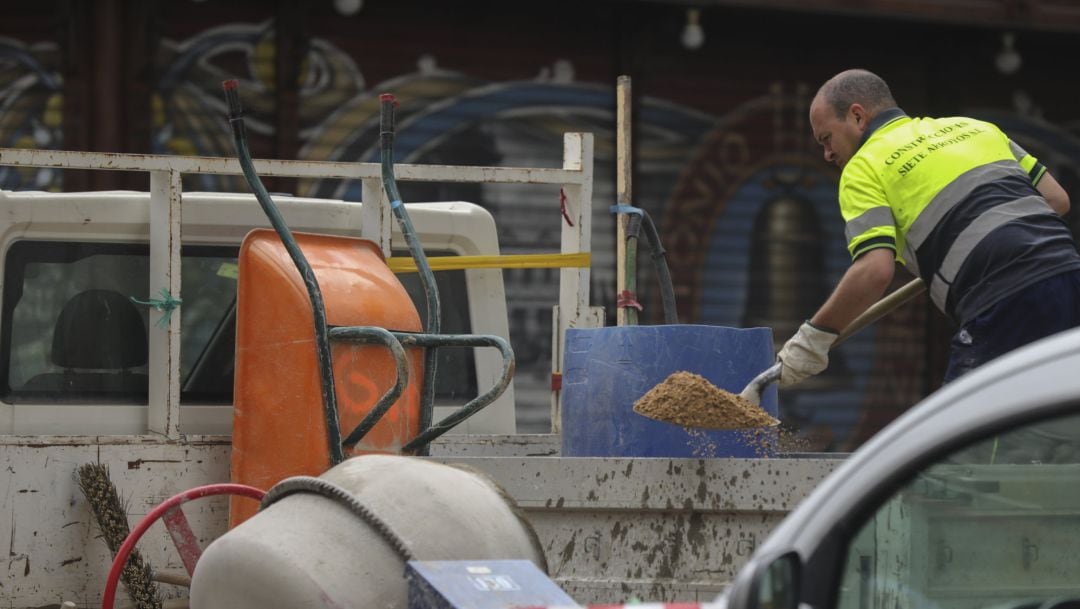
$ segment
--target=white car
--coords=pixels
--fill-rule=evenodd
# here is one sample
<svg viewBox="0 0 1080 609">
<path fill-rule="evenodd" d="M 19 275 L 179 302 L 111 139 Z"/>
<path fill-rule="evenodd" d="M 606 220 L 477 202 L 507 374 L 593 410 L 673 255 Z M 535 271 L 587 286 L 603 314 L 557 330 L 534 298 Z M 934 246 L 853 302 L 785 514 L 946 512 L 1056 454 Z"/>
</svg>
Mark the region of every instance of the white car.
<svg viewBox="0 0 1080 609">
<path fill-rule="evenodd" d="M 715 604 L 731 609 L 1066 609 L 1080 606 L 1080 328 L 1040 341 L 1000 358 L 942 388 L 878 434 L 837 469 L 777 527 Z"/>
</svg>

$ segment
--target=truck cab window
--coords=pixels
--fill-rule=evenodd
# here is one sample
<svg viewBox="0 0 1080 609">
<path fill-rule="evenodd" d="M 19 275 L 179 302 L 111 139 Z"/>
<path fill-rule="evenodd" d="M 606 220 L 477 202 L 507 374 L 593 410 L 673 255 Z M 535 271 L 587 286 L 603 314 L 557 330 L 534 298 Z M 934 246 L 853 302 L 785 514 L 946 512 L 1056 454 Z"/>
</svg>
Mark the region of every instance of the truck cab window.
<svg viewBox="0 0 1080 609">
<path fill-rule="evenodd" d="M 435 396 L 438 404 L 444 406 L 459 406 L 478 396 L 475 362 L 472 348 L 454 347 L 438 349 Z M 441 305 L 441 334 L 472 334 L 466 279 L 464 269 L 434 272 Z M 417 308 L 423 327 L 427 328 L 425 293 L 418 273 L 402 273 L 397 276 Z M 451 256 L 453 252 L 427 252 L 428 256 Z M 393 252 L 393 256 L 410 256 L 407 250 Z"/>
<path fill-rule="evenodd" d="M 13 244 L 6 255 L 0 351 L 0 392 L 7 403 L 146 403 L 148 390 L 147 359 L 148 306 L 135 303 L 132 298 L 145 301 L 161 295 L 149 295 L 149 250 L 146 244 L 89 243 L 22 241 Z M 183 305 L 179 309 L 183 331 L 181 335 L 181 378 L 188 378 L 205 351 L 211 337 L 227 315 L 235 296 L 237 247 L 194 246 L 182 248 Z M 231 403 L 231 379 L 229 385 L 185 386 L 181 398 L 186 401 Z"/>
<path fill-rule="evenodd" d="M 6 403 L 86 403 L 147 404 L 148 396 L 147 337 L 149 330 L 149 307 L 132 301 L 162 297 L 149 293 L 149 247 L 144 244 L 90 243 L 21 241 L 13 244 L 6 255 L 0 334 L 0 396 Z M 237 246 L 183 246 L 181 254 L 182 305 L 176 310 L 181 316 L 181 401 L 185 404 L 232 404 L 236 306 Z M 475 366 L 470 349 L 440 349 L 436 396 L 440 404 L 455 405 L 465 403 L 477 394 Z M 443 312 L 443 333 L 467 333 L 471 332 L 464 271 L 436 272 Z M 425 312 L 424 297 L 417 273 L 399 275 L 423 318 Z"/>
<path fill-rule="evenodd" d="M 837 605 L 843 609 L 955 609 L 1038 606 L 1070 590 L 1076 595 L 1076 574 L 1080 566 L 1075 549 L 1080 543 L 1080 414 L 1017 427 L 974 444 L 930 466 L 881 506 L 849 544 Z"/>
</svg>

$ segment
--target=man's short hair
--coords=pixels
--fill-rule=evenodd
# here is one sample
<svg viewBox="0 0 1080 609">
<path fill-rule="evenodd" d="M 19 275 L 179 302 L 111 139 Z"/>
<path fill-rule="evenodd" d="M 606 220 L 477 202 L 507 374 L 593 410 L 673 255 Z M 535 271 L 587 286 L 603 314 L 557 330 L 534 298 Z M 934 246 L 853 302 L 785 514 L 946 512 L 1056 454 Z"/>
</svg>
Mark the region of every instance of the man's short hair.
<svg viewBox="0 0 1080 609">
<path fill-rule="evenodd" d="M 837 74 L 823 84 L 817 93 L 838 118 L 843 118 L 852 104 L 857 103 L 873 113 L 897 105 L 887 84 L 882 78 L 864 69 L 851 69 Z"/>
</svg>

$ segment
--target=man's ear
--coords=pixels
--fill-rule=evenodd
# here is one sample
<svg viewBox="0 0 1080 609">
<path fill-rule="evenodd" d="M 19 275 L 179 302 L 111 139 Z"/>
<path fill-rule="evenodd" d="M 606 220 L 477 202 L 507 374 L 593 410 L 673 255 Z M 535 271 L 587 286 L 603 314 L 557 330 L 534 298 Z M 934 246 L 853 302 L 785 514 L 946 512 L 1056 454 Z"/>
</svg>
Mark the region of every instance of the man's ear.
<svg viewBox="0 0 1080 609">
<path fill-rule="evenodd" d="M 854 117 L 856 125 L 860 132 L 865 130 L 869 121 L 869 114 L 864 107 L 857 103 L 855 103 L 850 106 L 849 111 Z"/>
</svg>

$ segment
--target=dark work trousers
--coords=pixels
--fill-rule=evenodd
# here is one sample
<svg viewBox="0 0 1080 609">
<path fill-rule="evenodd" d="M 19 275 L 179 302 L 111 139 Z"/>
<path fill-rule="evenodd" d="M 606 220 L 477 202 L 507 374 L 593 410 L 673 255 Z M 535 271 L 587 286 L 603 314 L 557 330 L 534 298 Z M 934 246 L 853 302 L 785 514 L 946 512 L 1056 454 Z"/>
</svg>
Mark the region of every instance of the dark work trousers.
<svg viewBox="0 0 1080 609">
<path fill-rule="evenodd" d="M 1009 351 L 1062 331 L 1080 326 L 1080 270 L 1073 270 L 1046 278 L 997 303 L 962 326 L 952 339 L 950 358 L 944 381 L 947 383 Z"/>
</svg>

